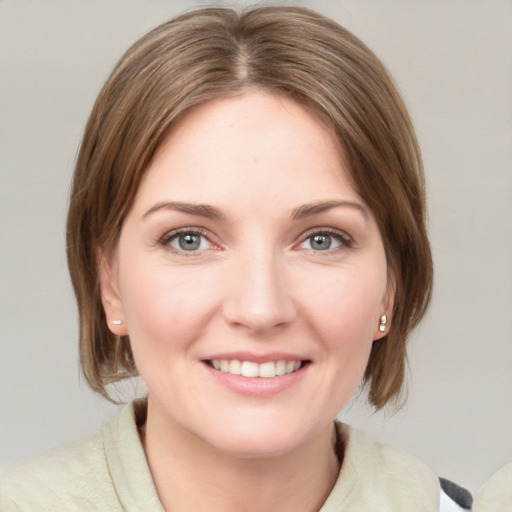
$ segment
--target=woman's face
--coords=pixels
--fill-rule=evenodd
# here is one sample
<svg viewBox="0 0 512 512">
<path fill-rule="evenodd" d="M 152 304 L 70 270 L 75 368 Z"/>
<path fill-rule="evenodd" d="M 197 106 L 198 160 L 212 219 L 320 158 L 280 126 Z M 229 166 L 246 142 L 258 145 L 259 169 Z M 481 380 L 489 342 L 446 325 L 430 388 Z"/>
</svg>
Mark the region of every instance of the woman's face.
<svg viewBox="0 0 512 512">
<path fill-rule="evenodd" d="M 379 316 L 390 313 L 393 297 L 388 283 L 384 246 L 372 212 L 352 187 L 332 134 L 318 119 L 295 102 L 279 96 L 254 92 L 235 98 L 214 100 L 194 109 L 180 121 L 157 152 L 123 226 L 116 255 L 102 270 L 102 294 L 108 320 L 122 319 L 122 326 L 110 325 L 115 334 L 129 334 L 137 367 L 149 391 L 150 411 L 159 422 L 229 454 L 247 457 L 266 457 L 290 451 L 311 439 L 331 431 L 332 421 L 356 389 L 368 361 L 372 341 L 384 335 L 379 330 Z"/>
</svg>

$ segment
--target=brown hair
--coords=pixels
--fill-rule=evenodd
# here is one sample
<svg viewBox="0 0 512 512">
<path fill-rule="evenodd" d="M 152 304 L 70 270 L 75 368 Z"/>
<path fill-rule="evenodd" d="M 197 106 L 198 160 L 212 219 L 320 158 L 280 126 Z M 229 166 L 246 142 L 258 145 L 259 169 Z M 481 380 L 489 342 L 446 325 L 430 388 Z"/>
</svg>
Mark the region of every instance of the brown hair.
<svg viewBox="0 0 512 512">
<path fill-rule="evenodd" d="M 422 317 L 430 301 L 432 282 L 432 260 L 425 227 L 425 195 L 422 163 L 414 131 L 406 109 L 389 75 L 377 57 L 356 37 L 330 19 L 305 8 L 268 6 L 240 12 L 222 8 L 208 8 L 187 13 L 158 26 L 135 43 L 120 60 L 98 96 L 87 124 L 76 164 L 67 223 L 67 244 L 68 264 L 78 303 L 80 319 L 80 355 L 83 372 L 91 388 L 109 399 L 105 385 L 137 373 L 129 343 L 117 338 L 108 329 L 100 297 L 97 254 L 108 254 L 115 248 L 124 219 L 130 209 L 139 186 L 155 152 L 178 118 L 188 110 L 210 99 L 238 94 L 252 87 L 290 96 L 320 115 L 335 132 L 347 161 L 354 185 L 375 215 L 384 241 L 390 277 L 394 283 L 396 292 L 389 332 L 383 339 L 374 342 L 364 379 L 369 388 L 369 400 L 378 409 L 398 394 L 403 385 L 406 362 L 405 340 Z"/>
</svg>

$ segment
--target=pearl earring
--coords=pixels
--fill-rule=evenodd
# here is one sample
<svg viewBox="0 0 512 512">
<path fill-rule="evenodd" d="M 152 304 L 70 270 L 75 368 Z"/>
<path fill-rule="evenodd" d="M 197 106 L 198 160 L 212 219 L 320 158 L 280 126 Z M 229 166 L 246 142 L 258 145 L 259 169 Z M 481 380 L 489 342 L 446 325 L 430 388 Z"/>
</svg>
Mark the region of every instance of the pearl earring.
<svg viewBox="0 0 512 512">
<path fill-rule="evenodd" d="M 122 324 L 122 320 L 118 319 L 114 319 L 116 320 L 112 320 L 112 324 L 116 325 L 120 325 Z"/>
<path fill-rule="evenodd" d="M 379 330 L 380 332 L 384 332 L 386 329 L 387 317 L 386 315 L 382 315 L 379 320 Z"/>
</svg>

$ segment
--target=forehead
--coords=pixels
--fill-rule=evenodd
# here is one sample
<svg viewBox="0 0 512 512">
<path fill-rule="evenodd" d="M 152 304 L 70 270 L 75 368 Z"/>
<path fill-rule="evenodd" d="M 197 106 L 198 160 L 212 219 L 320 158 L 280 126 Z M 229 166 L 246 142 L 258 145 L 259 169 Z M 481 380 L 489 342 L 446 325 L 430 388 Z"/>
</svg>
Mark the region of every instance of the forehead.
<svg viewBox="0 0 512 512">
<path fill-rule="evenodd" d="M 185 201 L 206 202 L 244 201 L 248 204 L 264 196 L 303 202 L 321 200 L 342 194 L 353 199 L 358 196 L 352 186 L 339 144 L 329 127 L 312 112 L 291 99 L 263 92 L 251 92 L 238 97 L 212 100 L 193 109 L 181 118 L 158 149 L 141 185 L 136 203 L 174 198 Z"/>
</svg>

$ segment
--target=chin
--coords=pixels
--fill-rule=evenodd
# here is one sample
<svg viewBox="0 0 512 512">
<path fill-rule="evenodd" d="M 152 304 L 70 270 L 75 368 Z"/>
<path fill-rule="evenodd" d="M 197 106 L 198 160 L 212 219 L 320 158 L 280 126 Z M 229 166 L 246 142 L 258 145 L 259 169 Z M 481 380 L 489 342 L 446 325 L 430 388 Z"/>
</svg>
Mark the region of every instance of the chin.
<svg viewBox="0 0 512 512">
<path fill-rule="evenodd" d="M 289 441 L 283 442 L 277 442 L 266 437 L 261 437 L 257 439 L 252 438 L 248 439 L 243 437 L 233 436 L 233 438 L 224 441 L 222 439 L 215 443 L 218 450 L 229 456 L 242 459 L 266 459 L 273 458 L 285 455 L 293 451 L 297 444 Z"/>
</svg>

